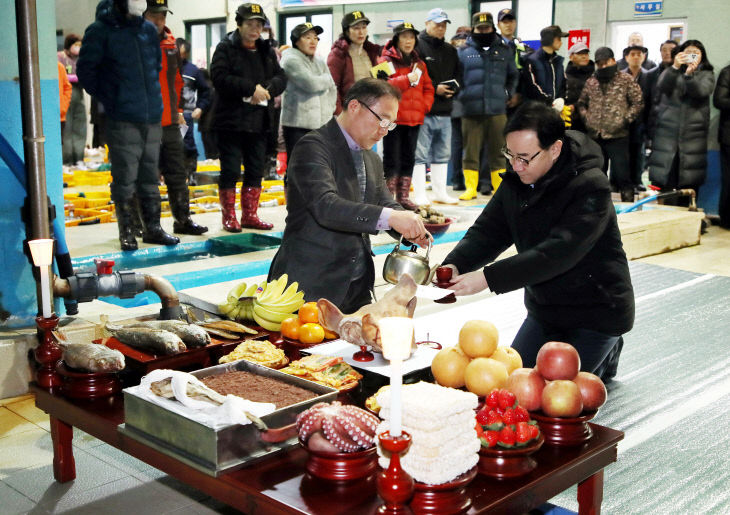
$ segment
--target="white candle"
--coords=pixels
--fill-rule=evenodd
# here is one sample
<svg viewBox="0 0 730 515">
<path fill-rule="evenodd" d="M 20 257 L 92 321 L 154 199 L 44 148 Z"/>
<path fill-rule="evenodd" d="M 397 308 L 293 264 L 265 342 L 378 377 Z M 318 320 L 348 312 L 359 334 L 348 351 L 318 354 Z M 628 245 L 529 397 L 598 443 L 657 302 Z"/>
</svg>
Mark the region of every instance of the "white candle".
<svg viewBox="0 0 730 515">
<path fill-rule="evenodd" d="M 399 437 L 402 432 L 402 362 L 409 357 L 413 338 L 413 320 L 405 317 L 385 317 L 378 322 L 384 358 L 390 360 L 390 436 Z"/>
<path fill-rule="evenodd" d="M 52 309 L 50 297 L 49 280 L 49 266 L 41 266 L 40 269 L 41 285 L 42 307 L 42 314 L 44 318 L 50 318 L 52 315 Z"/>
</svg>

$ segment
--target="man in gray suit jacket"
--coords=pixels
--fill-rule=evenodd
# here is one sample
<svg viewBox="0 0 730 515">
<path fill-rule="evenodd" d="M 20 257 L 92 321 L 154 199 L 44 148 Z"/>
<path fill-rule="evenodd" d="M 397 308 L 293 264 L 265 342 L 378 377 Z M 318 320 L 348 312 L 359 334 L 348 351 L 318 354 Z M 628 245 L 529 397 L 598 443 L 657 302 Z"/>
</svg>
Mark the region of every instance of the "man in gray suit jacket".
<svg viewBox="0 0 730 515">
<path fill-rule="evenodd" d="M 371 302 L 375 275 L 369 236 L 379 231 L 392 229 L 414 243 L 425 246 L 432 237 L 426 230 L 419 214 L 402 209 L 393 199 L 385 185 L 382 162 L 372 148 L 395 124 L 401 92 L 384 81 L 367 78 L 356 82 L 346 94 L 343 112 L 322 127 L 307 134 L 296 145 L 288 165 L 287 216 L 283 240 L 269 270 L 269 281 L 287 272 L 291 281 L 298 281 L 307 301 L 327 298 L 345 313 L 350 313 Z"/>
</svg>

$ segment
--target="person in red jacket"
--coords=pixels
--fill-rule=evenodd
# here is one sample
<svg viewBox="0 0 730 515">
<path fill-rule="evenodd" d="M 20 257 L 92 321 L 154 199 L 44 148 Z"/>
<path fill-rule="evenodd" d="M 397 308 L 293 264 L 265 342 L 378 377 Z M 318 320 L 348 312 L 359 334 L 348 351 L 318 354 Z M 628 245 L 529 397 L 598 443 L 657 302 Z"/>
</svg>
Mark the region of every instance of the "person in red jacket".
<svg viewBox="0 0 730 515">
<path fill-rule="evenodd" d="M 60 96 L 60 109 L 61 131 L 63 133 L 66 119 L 66 115 L 71 101 L 72 91 L 72 86 L 67 76 L 65 67 L 58 61 L 59 90 Z"/>
<path fill-rule="evenodd" d="M 418 206 L 409 200 L 409 193 L 415 161 L 415 154 L 419 130 L 434 101 L 434 89 L 425 64 L 415 49 L 418 32 L 411 23 L 405 22 L 394 28 L 393 37 L 384 48 L 378 62 L 391 62 L 396 70 L 386 80 L 401 91 L 402 97 L 399 106 L 395 129 L 388 133 L 383 140 L 383 161 L 387 186 L 400 205 L 407 209 L 416 210 Z"/>
<path fill-rule="evenodd" d="M 333 44 L 327 59 L 327 63 L 332 77 L 337 87 L 337 99 L 335 111 L 335 115 L 339 114 L 343 107 L 342 102 L 349 89 L 356 81 L 370 76 L 370 68 L 376 64 L 382 50 L 381 46 L 368 41 L 368 25 L 370 21 L 362 11 L 353 11 L 344 16 L 341 23 L 343 32 Z"/>
<path fill-rule="evenodd" d="M 187 127 L 183 115 L 184 101 L 181 96 L 184 84 L 181 73 L 182 61 L 175 38 L 166 26 L 166 18 L 168 11 L 172 14 L 167 5 L 167 0 L 147 0 L 147 9 L 144 14 L 145 19 L 155 25 L 160 38 L 160 47 L 162 59 L 162 66 L 159 76 L 163 103 L 162 126 L 162 137 L 160 149 L 159 168 L 166 182 L 169 204 L 174 220 L 173 233 L 197 235 L 207 232 L 208 228 L 195 223 L 190 216 L 188 178 L 187 170 L 185 166 L 184 149 L 181 127 Z"/>
</svg>

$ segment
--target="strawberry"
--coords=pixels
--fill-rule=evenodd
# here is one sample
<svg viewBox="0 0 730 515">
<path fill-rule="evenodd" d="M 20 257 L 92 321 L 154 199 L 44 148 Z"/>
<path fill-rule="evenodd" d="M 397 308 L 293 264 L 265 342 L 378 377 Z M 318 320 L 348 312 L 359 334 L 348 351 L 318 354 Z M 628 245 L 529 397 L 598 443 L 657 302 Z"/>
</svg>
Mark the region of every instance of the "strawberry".
<svg viewBox="0 0 730 515">
<path fill-rule="evenodd" d="M 498 407 L 499 403 L 498 399 L 499 391 L 500 390 L 495 389 L 485 398 L 485 401 L 486 405 L 490 408 L 494 408 Z"/>
<path fill-rule="evenodd" d="M 540 434 L 540 432 L 539 428 L 537 424 L 529 423 L 528 424 L 530 432 L 531 438 L 532 439 L 538 438 Z"/>
<path fill-rule="evenodd" d="M 527 422 L 522 421 L 517 423 L 516 428 L 516 440 L 518 444 L 524 444 L 531 439 L 531 435 L 530 426 Z"/>
<path fill-rule="evenodd" d="M 530 416 L 528 411 L 523 407 L 518 405 L 514 410 L 518 422 L 522 421 L 523 422 L 529 422 L 530 420 Z"/>
<path fill-rule="evenodd" d="M 498 392 L 498 404 L 501 409 L 505 410 L 514 406 L 516 402 L 516 398 L 515 394 L 505 389 L 500 389 Z"/>
<path fill-rule="evenodd" d="M 476 417 L 477 423 L 483 425 L 487 425 L 489 424 L 488 419 L 488 410 L 484 409 L 477 413 Z"/>
<path fill-rule="evenodd" d="M 487 415 L 486 425 L 491 426 L 500 425 L 504 423 L 502 418 L 499 413 L 495 410 L 490 410 Z"/>
<path fill-rule="evenodd" d="M 506 408 L 502 417 L 502 419 L 505 425 L 514 425 L 519 421 L 517 416 L 516 411 L 511 408 Z"/>
<path fill-rule="evenodd" d="M 480 438 L 484 436 L 484 430 L 482 426 L 478 422 L 475 426 L 475 429 L 478 437 Z"/>
<path fill-rule="evenodd" d="M 513 447 L 516 441 L 516 437 L 515 432 L 510 426 L 504 426 L 499 432 L 498 442 L 497 443 L 501 446 L 509 448 Z"/>
<path fill-rule="evenodd" d="M 485 432 L 485 437 L 487 444 L 488 447 L 493 447 L 497 445 L 498 440 L 499 436 L 499 431 L 489 430 Z"/>
</svg>

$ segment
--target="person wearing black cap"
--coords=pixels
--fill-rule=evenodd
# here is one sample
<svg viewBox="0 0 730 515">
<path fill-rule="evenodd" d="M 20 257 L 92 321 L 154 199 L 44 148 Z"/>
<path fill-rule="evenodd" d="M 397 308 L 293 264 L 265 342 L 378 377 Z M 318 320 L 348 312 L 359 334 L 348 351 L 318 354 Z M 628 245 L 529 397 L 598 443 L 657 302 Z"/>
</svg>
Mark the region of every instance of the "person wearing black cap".
<svg viewBox="0 0 730 515">
<path fill-rule="evenodd" d="M 558 99 L 565 99 L 565 76 L 563 58 L 556 53 L 562 47 L 562 38 L 570 35 L 555 24 L 541 29 L 540 34 L 540 40 L 541 48 L 526 58 L 523 70 L 523 93 L 526 99 L 537 100 L 551 106 Z"/>
<path fill-rule="evenodd" d="M 492 186 L 495 191 L 500 181 L 500 173 L 505 170 L 505 160 L 500 150 L 504 143 L 503 131 L 506 120 L 506 108 L 508 100 L 515 94 L 519 75 L 510 49 L 494 30 L 494 22 L 490 12 L 477 12 L 472 17 L 472 33 L 466 44 L 458 50 L 459 58 L 464 68 L 464 83 L 459 98 L 463 106 L 462 131 L 464 152 L 463 161 L 463 172 L 467 191 L 459 197 L 462 201 L 476 198 L 479 181 L 480 153 L 486 143 L 488 165 L 491 175 Z"/>
<path fill-rule="evenodd" d="M 160 151 L 159 168 L 165 180 L 170 208 L 174 220 L 173 233 L 197 235 L 207 232 L 208 228 L 194 222 L 190 214 L 188 180 L 188 174 L 185 164 L 185 151 L 180 127 L 187 126 L 183 114 L 184 101 L 182 94 L 184 83 L 182 76 L 182 60 L 174 36 L 166 25 L 167 14 L 171 12 L 167 5 L 167 0 L 147 0 L 148 7 L 143 17 L 155 26 L 159 35 L 159 42 L 162 59 L 162 65 L 159 75 L 163 101 L 162 136 Z M 142 213 L 145 214 L 145 207 L 140 205 Z"/>
<path fill-rule="evenodd" d="M 579 112 L 585 123 L 589 135 L 600 145 L 604 157 L 603 170 L 607 173 L 610 160 L 610 173 L 620 192 L 622 201 L 631 202 L 634 197 L 634 189 L 629 169 L 628 140 L 630 123 L 638 118 L 643 108 L 643 100 L 640 88 L 628 74 L 618 73 L 613 52 L 609 47 L 600 47 L 595 53 L 596 72 L 586 82 L 578 102 Z"/>
<path fill-rule="evenodd" d="M 341 22 L 342 32 L 339 37 L 333 44 L 327 59 L 327 63 L 332 77 L 337 87 L 338 96 L 335 114 L 339 114 L 343 108 L 343 100 L 348 90 L 356 81 L 370 76 L 370 68 L 376 65 L 382 50 L 382 46 L 374 44 L 368 40 L 368 26 L 370 22 L 364 12 L 359 10 L 346 13 Z"/>
<path fill-rule="evenodd" d="M 515 54 L 515 64 L 518 70 L 522 70 L 525 57 L 533 52 L 532 48 L 525 44 L 520 38 L 516 36 L 516 31 L 517 21 L 514 12 L 511 8 L 505 8 L 500 10 L 497 17 L 499 32 L 504 42 L 508 44 Z M 515 108 L 519 104 L 521 97 L 519 93 L 512 97 L 512 102 Z"/>
<path fill-rule="evenodd" d="M 320 127 L 330 120 L 335 109 L 337 90 L 326 63 L 319 57 L 315 55 L 320 35 L 323 31 L 322 27 L 307 22 L 295 26 L 291 33 L 292 47 L 283 51 L 281 65 L 287 75 L 288 80 L 287 87 L 282 96 L 281 124 L 288 158 L 292 155 L 295 143 L 309 131 Z"/>
<path fill-rule="evenodd" d="M 629 66 L 621 72 L 628 74 L 640 87 L 644 104 L 644 108 L 640 116 L 635 119 L 630 125 L 629 132 L 629 164 L 631 177 L 635 188 L 639 191 L 647 191 L 642 182 L 642 176 L 645 165 L 644 153 L 647 122 L 651 104 L 651 88 L 649 72 L 641 66 L 647 52 L 645 47 L 634 45 L 624 50 L 624 55 Z"/>
<path fill-rule="evenodd" d="M 264 24 L 267 20 L 261 5 L 253 3 L 244 3 L 239 6 L 236 12 L 237 29 L 227 34 L 218 44 L 213 55 L 210 72 L 217 96 L 213 126 L 217 131 L 221 168 L 219 183 L 219 197 L 221 205 L 223 228 L 229 232 L 241 232 L 242 227 L 267 230 L 274 226 L 257 218 L 257 212 L 266 155 L 266 132 L 269 128 L 271 116 L 269 111 L 274 108 L 273 99 L 284 91 L 287 81 L 285 72 L 280 68 L 276 54 L 269 41 L 260 38 Z M 245 169 L 240 198 L 242 214 L 240 225 L 236 219 L 235 206 L 235 186 L 241 174 L 242 161 Z"/>
<path fill-rule="evenodd" d="M 418 32 L 410 22 L 404 22 L 395 27 L 392 38 L 383 49 L 379 62 L 387 61 L 393 64 L 395 72 L 387 78 L 388 82 L 400 90 L 402 98 L 399 104 L 396 128 L 383 138 L 383 161 L 387 187 L 395 196 L 397 201 L 406 209 L 415 210 L 418 206 L 408 199 L 415 163 L 415 155 L 419 132 L 421 126 L 434 101 L 434 88 L 425 63 L 415 49 Z"/>
<path fill-rule="evenodd" d="M 633 47 L 641 47 L 643 50 L 642 62 L 641 66 L 646 70 L 650 70 L 656 67 L 656 63 L 648 58 L 648 50 L 644 47 L 642 34 L 638 32 L 634 32 L 629 35 L 627 43 L 627 47 L 624 51 L 622 59 L 617 61 L 617 67 L 619 71 L 622 71 L 628 67 L 628 63 L 626 59 L 628 48 Z"/>
<path fill-rule="evenodd" d="M 160 202 L 158 161 L 162 134 L 161 119 L 163 110 L 159 77 L 161 62 L 158 33 L 153 25 L 142 18 L 147 5 L 144 0 L 102 0 L 97 6 L 95 22 L 86 29 L 77 65 L 77 76 L 85 90 L 100 101 L 105 109 L 107 124 L 107 140 L 111 165 L 112 182 L 110 188 L 118 225 L 121 250 L 136 250 L 138 246 L 135 238 L 134 215 L 136 210 L 135 193 L 146 211 L 146 224 L 143 242 L 170 245 L 180 242 L 177 238 L 165 232 L 160 225 Z"/>
</svg>

